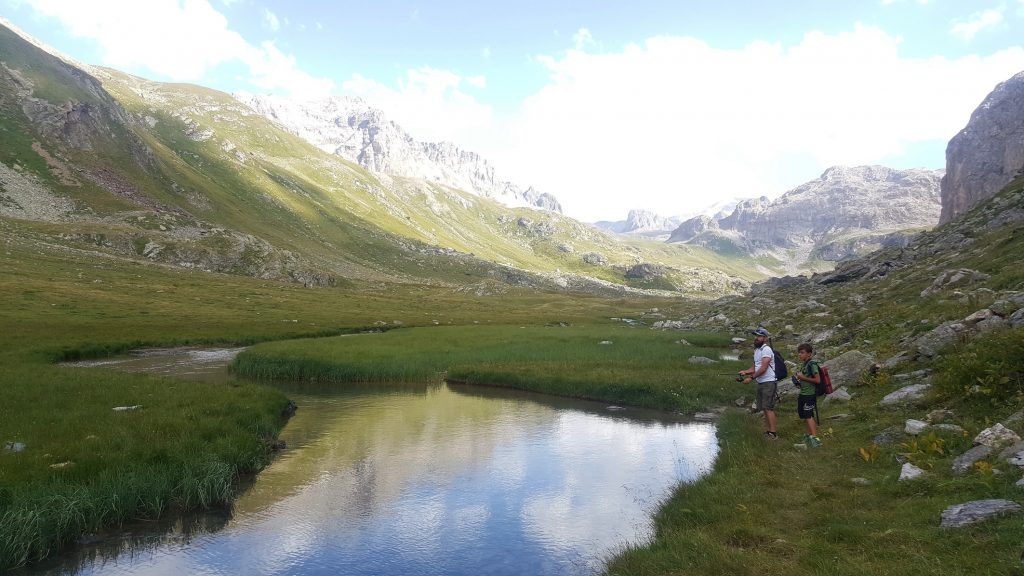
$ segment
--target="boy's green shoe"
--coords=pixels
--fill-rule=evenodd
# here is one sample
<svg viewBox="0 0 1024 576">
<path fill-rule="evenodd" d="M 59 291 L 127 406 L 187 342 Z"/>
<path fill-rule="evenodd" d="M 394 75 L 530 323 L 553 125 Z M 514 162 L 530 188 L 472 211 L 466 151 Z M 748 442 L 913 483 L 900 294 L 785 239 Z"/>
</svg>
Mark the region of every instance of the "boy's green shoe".
<svg viewBox="0 0 1024 576">
<path fill-rule="evenodd" d="M 821 440 L 816 436 L 805 436 L 806 440 L 810 447 L 815 448 L 822 446 Z"/>
</svg>

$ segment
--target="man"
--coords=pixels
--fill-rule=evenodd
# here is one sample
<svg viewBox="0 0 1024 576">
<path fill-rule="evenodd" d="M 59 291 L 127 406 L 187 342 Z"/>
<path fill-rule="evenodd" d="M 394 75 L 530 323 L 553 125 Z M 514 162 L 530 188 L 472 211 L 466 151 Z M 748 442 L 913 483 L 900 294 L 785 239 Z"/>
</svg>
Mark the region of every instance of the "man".
<svg viewBox="0 0 1024 576">
<path fill-rule="evenodd" d="M 770 334 L 766 329 L 759 327 L 751 333 L 755 336 L 754 364 L 751 369 L 739 371 L 739 375 L 745 376 L 743 383 L 747 384 L 756 379 L 757 383 L 756 403 L 759 409 L 763 410 L 767 428 L 764 436 L 768 439 L 777 439 L 775 407 L 777 392 L 777 380 L 775 374 L 775 361 L 774 352 L 768 343 Z"/>
</svg>

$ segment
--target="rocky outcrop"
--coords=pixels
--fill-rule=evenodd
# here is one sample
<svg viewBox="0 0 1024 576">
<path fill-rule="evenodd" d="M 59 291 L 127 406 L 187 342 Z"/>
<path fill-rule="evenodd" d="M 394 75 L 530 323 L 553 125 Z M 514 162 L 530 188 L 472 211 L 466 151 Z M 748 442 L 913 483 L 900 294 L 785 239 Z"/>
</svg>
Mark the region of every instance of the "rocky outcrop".
<svg viewBox="0 0 1024 576">
<path fill-rule="evenodd" d="M 617 233 L 629 233 L 636 234 L 647 233 L 668 232 L 679 226 L 680 222 L 679 218 L 673 217 L 664 217 L 651 211 L 635 209 L 629 211 L 626 221 L 601 221 L 593 223 L 597 228 Z"/>
<path fill-rule="evenodd" d="M 537 207 L 560 213 L 562 208 L 554 196 L 501 179 L 488 161 L 476 153 L 461 149 L 450 142 L 419 142 L 397 124 L 359 98 L 337 97 L 301 102 L 276 96 L 239 93 L 234 97 L 256 112 L 278 123 L 286 129 L 321 149 L 352 161 L 371 171 L 400 176 L 426 179 L 500 201 L 508 205 Z"/>
<path fill-rule="evenodd" d="M 754 254 L 780 249 L 794 250 L 809 259 L 814 251 L 817 258 L 838 261 L 882 247 L 902 247 L 909 239 L 900 231 L 933 227 L 938 220 L 940 208 L 939 187 L 942 172 L 922 169 L 896 170 L 880 166 L 831 167 L 819 178 L 793 189 L 774 201 L 764 197 L 741 201 L 730 215 L 720 220 L 699 216 L 682 223 L 671 235 L 669 242 L 683 242 L 715 248 L 722 245 L 722 241 Z"/>
<path fill-rule="evenodd" d="M 965 212 L 980 201 L 992 197 L 1024 170 L 1024 72 L 1021 72 L 996 87 L 973 113 L 966 127 L 953 137 L 946 149 L 946 173 L 941 182 L 942 209 L 939 222 L 944 223 Z"/>
</svg>

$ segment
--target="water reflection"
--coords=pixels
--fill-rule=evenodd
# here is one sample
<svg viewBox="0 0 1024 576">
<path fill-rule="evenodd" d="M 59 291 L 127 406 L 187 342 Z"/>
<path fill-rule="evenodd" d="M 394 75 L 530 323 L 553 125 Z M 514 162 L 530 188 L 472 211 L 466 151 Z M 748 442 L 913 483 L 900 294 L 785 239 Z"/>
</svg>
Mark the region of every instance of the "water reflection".
<svg viewBox="0 0 1024 576">
<path fill-rule="evenodd" d="M 653 512 L 677 482 L 692 480 L 710 468 L 717 450 L 712 424 L 674 421 L 659 413 L 635 410 L 609 411 L 606 405 L 494 389 L 440 384 L 429 386 L 332 388 L 314 391 L 290 385 L 287 393 L 301 406 L 282 434 L 289 447 L 237 498 L 230 519 L 155 531 L 151 536 L 116 540 L 116 546 L 81 547 L 69 558 L 36 567 L 26 573 L 133 574 L 473 574 L 589 574 L 600 569 L 600 560 L 622 546 L 650 538 Z"/>
</svg>

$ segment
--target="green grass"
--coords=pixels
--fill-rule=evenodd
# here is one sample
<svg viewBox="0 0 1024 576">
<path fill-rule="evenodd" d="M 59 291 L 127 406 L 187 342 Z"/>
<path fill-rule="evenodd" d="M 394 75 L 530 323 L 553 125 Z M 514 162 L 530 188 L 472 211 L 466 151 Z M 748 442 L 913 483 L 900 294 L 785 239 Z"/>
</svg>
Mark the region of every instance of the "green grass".
<svg viewBox="0 0 1024 576">
<path fill-rule="evenodd" d="M 353 382 L 382 382 L 435 381 L 443 376 L 459 381 L 499 385 L 572 397 L 597 399 L 634 405 L 693 412 L 706 407 L 730 402 L 745 391 L 728 376 L 715 375 L 747 367 L 743 362 L 723 362 L 712 365 L 689 364 L 690 356 L 703 356 L 715 359 L 730 343 L 727 335 L 668 332 L 625 326 L 549 326 L 444 326 L 397 330 L 385 333 L 302 341 L 263 343 L 238 355 L 232 369 L 250 378 Z M 693 345 L 684 346 L 676 343 L 683 337 Z"/>
</svg>

